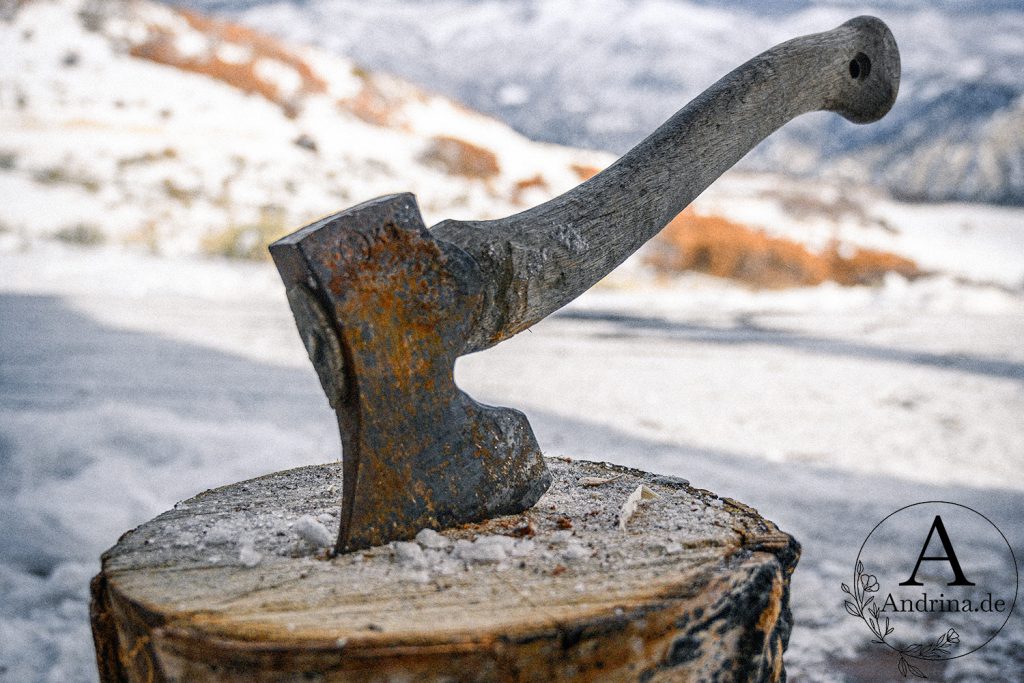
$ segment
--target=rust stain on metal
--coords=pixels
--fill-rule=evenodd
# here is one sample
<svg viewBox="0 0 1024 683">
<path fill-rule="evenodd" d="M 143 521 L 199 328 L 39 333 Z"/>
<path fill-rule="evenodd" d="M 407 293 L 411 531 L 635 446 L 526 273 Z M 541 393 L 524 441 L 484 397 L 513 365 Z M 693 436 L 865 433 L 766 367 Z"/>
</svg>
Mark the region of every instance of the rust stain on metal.
<svg viewBox="0 0 1024 683">
<path fill-rule="evenodd" d="M 515 410 L 482 406 L 457 388 L 453 375 L 455 359 L 462 353 L 482 297 L 481 275 L 475 261 L 455 246 L 434 239 L 421 220 L 414 198 L 406 193 L 371 201 L 320 221 L 271 245 L 271 252 L 288 290 L 303 290 L 316 304 L 303 303 L 303 296 L 288 296 L 303 338 L 319 339 L 309 354 L 337 416 L 343 447 L 342 512 L 337 550 L 342 552 L 412 537 L 423 527 L 437 528 L 518 512 L 534 505 L 551 481 L 526 417 Z M 331 354 L 313 351 L 340 348 L 341 360 L 331 362 Z"/>
</svg>

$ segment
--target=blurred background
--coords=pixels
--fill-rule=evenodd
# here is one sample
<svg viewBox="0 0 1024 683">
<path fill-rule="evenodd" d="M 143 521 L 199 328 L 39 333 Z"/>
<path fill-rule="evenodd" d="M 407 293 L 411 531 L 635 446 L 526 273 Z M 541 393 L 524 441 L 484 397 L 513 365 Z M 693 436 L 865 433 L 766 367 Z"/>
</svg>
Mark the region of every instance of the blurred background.
<svg viewBox="0 0 1024 683">
<path fill-rule="evenodd" d="M 901 47 L 903 73 L 898 102 L 882 122 L 858 127 L 826 113 L 801 116 L 764 142 L 623 266 L 562 312 L 491 351 L 460 359 L 457 380 L 474 398 L 526 411 L 547 454 L 617 462 L 687 477 L 696 485 L 753 505 L 805 544 L 792 590 L 796 627 L 787 660 L 794 681 L 875 681 L 894 672 L 841 602 L 863 536 L 889 511 L 919 500 L 946 499 L 977 507 L 1024 548 L 1024 107 L 1024 14 L 1018 1 L 852 1 L 512 0 L 266 1 L 4 0 L 0 4 L 0 681 L 94 681 L 86 587 L 101 554 L 123 532 L 205 488 L 340 456 L 334 421 L 299 339 L 265 244 L 317 218 L 383 193 L 415 191 L 426 221 L 506 216 L 553 197 L 598 172 L 722 75 L 778 42 L 868 13 L 886 20 Z M 1024 631 L 1019 616 L 979 653 L 927 669 L 933 681 L 1003 680 L 1024 669 Z"/>
</svg>

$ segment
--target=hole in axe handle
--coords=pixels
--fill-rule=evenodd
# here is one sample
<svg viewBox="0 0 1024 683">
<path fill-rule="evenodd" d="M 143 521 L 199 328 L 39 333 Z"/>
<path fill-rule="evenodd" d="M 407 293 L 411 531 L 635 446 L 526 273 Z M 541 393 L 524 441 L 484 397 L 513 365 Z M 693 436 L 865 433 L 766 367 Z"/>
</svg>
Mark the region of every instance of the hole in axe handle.
<svg viewBox="0 0 1024 683">
<path fill-rule="evenodd" d="M 862 52 L 858 52 L 849 63 L 849 71 L 851 78 L 858 80 L 864 80 L 870 75 L 871 67 L 871 61 L 869 57 Z"/>
</svg>

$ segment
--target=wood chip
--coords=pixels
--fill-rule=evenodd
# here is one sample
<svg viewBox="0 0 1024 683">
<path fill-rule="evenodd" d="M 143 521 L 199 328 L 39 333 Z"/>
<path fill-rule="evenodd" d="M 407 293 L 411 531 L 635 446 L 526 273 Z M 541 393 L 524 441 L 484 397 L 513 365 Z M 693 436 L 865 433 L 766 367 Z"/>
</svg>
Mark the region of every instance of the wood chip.
<svg viewBox="0 0 1024 683">
<path fill-rule="evenodd" d="M 618 526 L 620 530 L 625 530 L 627 522 L 634 515 L 642 500 L 648 500 L 661 497 L 645 485 L 641 484 L 627 497 L 621 508 L 618 519 Z"/>
<path fill-rule="evenodd" d="M 590 487 L 603 485 L 616 480 L 623 476 L 621 473 L 617 475 L 605 478 L 601 477 L 584 477 L 579 479 L 579 484 Z"/>
</svg>

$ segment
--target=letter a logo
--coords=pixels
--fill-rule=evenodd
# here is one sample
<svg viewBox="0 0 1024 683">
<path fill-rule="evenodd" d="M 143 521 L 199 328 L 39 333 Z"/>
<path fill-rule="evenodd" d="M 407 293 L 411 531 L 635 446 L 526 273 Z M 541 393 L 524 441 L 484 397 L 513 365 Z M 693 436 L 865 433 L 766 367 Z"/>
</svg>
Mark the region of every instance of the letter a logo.
<svg viewBox="0 0 1024 683">
<path fill-rule="evenodd" d="M 967 579 L 964 574 L 940 516 L 936 515 L 920 553 L 913 571 L 907 580 L 898 585 L 903 586 L 920 586 L 924 585 L 916 580 L 916 574 L 923 560 L 935 561 L 942 560 L 948 562 L 954 573 L 955 580 L 946 585 L 951 586 L 972 586 L 977 585 Z M 941 543 L 946 554 L 945 556 L 925 556 L 932 536 L 937 531 Z"/>
</svg>

